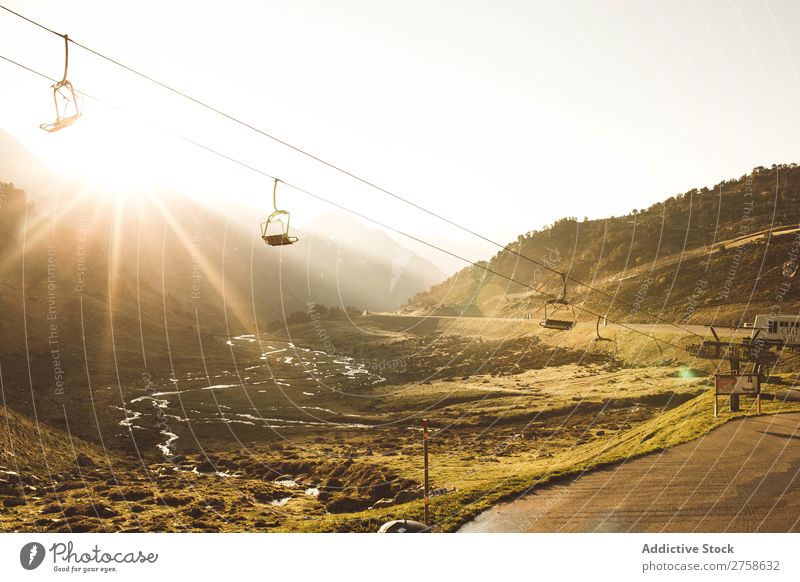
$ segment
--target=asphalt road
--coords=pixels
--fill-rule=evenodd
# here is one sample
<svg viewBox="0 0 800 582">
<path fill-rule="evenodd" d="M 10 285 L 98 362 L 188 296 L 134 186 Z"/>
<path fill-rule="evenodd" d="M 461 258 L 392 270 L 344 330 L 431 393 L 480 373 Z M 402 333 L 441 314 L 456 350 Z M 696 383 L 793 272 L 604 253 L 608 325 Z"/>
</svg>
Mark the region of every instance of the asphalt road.
<svg viewBox="0 0 800 582">
<path fill-rule="evenodd" d="M 608 468 L 592 471 L 569 482 L 543 488 L 514 501 L 494 506 L 461 528 L 463 532 L 800 532 L 800 412 L 734 420 L 694 441 Z"/>
</svg>

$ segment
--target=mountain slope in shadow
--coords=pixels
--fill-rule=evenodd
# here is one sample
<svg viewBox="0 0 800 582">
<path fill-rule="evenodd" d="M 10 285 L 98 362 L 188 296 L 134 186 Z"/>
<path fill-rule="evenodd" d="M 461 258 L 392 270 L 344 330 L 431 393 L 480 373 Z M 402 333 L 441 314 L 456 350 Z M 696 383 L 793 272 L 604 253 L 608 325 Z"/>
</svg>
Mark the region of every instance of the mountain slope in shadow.
<svg viewBox="0 0 800 582">
<path fill-rule="evenodd" d="M 200 373 L 208 366 L 230 369 L 234 364 L 228 343 L 233 336 L 261 331 L 297 311 L 308 311 L 311 304 L 389 311 L 444 276 L 434 267 L 380 232 L 353 222 L 346 222 L 347 238 L 331 238 L 329 227 L 334 221 L 340 234 L 346 223 L 332 215 L 300 231 L 301 241 L 289 247 L 268 248 L 260 238 L 259 215 L 232 205 L 227 216 L 175 191 L 112 198 L 81 184 L 66 183 L 48 187 L 58 178 L 43 170 L 33 197 L 11 182 L 0 183 L 0 305 L 0 372 L 6 404 L 42 420 L 95 440 L 101 435 L 100 426 L 117 420 L 124 387 L 167 381 L 179 373 Z M 38 166 L 27 151 L 5 135 L 3 163 L 20 164 L 22 170 L 2 166 L 1 175 L 22 176 Z M 253 224 L 242 228 L 242 211 L 253 217 Z"/>
</svg>

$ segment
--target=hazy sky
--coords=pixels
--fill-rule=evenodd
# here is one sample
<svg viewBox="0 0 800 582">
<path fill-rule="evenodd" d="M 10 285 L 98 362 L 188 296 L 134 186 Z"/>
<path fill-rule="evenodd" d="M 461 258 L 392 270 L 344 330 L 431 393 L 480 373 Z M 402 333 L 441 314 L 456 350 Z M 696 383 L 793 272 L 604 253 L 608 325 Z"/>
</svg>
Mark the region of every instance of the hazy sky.
<svg viewBox="0 0 800 582">
<path fill-rule="evenodd" d="M 566 215 L 598 217 L 624 213 L 685 190 L 741 175 L 756 165 L 800 161 L 800 38 L 800 1 L 532 1 L 510 0 L 341 1 L 323 0 L 203 2 L 199 1 L 1 0 L 5 4 L 104 53 L 176 86 L 318 155 L 504 243 Z M 495 252 L 323 167 L 186 104 L 75 48 L 69 75 L 76 87 L 138 113 L 126 120 L 89 101 L 80 124 L 53 136 L 40 131 L 37 124 L 52 116 L 48 84 L 0 61 L 0 125 L 52 165 L 90 174 L 100 183 L 134 190 L 158 179 L 217 203 L 234 196 L 266 207 L 270 187 L 267 180 L 201 153 L 148 127 L 141 118 L 169 127 L 284 178 L 477 259 Z M 64 49 L 58 38 L 0 11 L 0 54 L 60 77 Z M 325 208 L 289 191 L 282 201 L 300 225 Z"/>
</svg>

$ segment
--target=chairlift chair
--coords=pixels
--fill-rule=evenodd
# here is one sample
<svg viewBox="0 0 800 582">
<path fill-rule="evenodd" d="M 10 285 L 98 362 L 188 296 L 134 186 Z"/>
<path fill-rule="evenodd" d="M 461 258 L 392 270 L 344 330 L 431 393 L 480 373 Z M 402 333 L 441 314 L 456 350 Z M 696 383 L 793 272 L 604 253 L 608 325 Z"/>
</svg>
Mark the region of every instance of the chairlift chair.
<svg viewBox="0 0 800 582">
<path fill-rule="evenodd" d="M 67 35 L 64 35 L 65 47 L 65 63 L 64 72 L 62 80 L 51 86 L 53 90 L 53 96 L 56 113 L 56 118 L 54 122 L 41 124 L 40 128 L 50 133 L 55 132 L 72 125 L 81 115 L 81 104 L 74 88 L 70 81 L 67 79 L 69 55 L 69 40 Z"/>
<path fill-rule="evenodd" d="M 276 199 L 277 188 L 279 180 L 275 177 L 273 189 L 273 204 L 274 210 L 269 216 L 265 222 L 261 224 L 262 238 L 268 246 L 280 246 L 293 244 L 299 240 L 298 238 L 289 234 L 290 219 L 290 215 L 289 211 L 278 209 Z"/>
<path fill-rule="evenodd" d="M 573 329 L 576 324 L 577 320 L 574 307 L 566 298 L 566 290 L 567 286 L 566 279 L 566 275 L 562 273 L 562 292 L 560 297 L 548 300 L 544 303 L 544 319 L 540 322 L 540 326 L 549 329 L 553 329 L 561 331 L 569 331 Z M 558 318 L 554 316 L 561 311 L 567 314 Z"/>
</svg>

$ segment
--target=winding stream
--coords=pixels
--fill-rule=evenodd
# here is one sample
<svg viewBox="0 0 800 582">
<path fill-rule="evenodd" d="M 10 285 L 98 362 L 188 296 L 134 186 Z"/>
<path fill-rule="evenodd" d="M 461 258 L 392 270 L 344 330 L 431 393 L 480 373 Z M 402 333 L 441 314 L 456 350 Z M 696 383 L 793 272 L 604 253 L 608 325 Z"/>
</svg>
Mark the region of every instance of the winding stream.
<svg viewBox="0 0 800 582">
<path fill-rule="evenodd" d="M 384 378 L 350 358 L 297 346 L 291 342 L 271 339 L 260 344 L 254 334 L 235 336 L 226 342 L 234 350 L 238 370 L 224 370 L 213 375 L 200 372 L 159 382 L 154 379 L 150 390 L 138 389 L 126 397 L 126 407 L 117 407 L 125 416 L 118 424 L 135 434 L 144 431 L 155 431 L 158 437 L 156 446 L 166 458 L 176 453 L 178 439 L 191 439 L 203 444 L 201 438 L 230 437 L 234 426 L 250 439 L 257 438 L 259 431 L 274 431 L 307 427 L 352 428 L 371 428 L 368 424 L 358 422 L 359 416 L 344 410 L 335 410 L 336 402 L 342 403 L 341 395 L 383 382 Z M 342 422 L 342 417 L 353 417 L 352 421 Z"/>
</svg>

